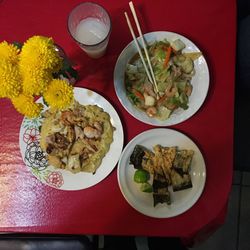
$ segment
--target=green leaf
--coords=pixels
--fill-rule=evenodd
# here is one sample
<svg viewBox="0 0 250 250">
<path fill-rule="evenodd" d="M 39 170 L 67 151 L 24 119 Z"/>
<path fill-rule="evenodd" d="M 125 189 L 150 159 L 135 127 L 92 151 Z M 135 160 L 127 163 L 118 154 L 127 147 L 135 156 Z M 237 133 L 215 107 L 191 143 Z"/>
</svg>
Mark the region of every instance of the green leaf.
<svg viewBox="0 0 250 250">
<path fill-rule="evenodd" d="M 23 45 L 24 44 L 16 41 L 15 40 L 12 44 L 18 48 L 19 49 L 21 49 Z"/>
</svg>

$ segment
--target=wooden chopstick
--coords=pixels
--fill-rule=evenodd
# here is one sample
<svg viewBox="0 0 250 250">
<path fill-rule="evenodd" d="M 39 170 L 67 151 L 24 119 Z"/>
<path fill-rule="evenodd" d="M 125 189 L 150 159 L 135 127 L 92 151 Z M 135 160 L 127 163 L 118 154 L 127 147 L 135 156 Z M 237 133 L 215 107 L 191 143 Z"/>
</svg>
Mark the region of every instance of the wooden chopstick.
<svg viewBox="0 0 250 250">
<path fill-rule="evenodd" d="M 146 71 L 146 73 L 150 82 L 153 84 L 153 81 L 151 76 L 149 72 L 146 64 L 144 59 L 139 45 L 135 35 L 131 24 L 129 18 L 127 14 L 127 12 L 124 13 L 128 24 L 128 26 L 130 30 L 132 36 L 135 43 L 141 59 L 143 64 Z"/>
<path fill-rule="evenodd" d="M 147 60 L 154 85 L 157 96 L 158 96 L 159 91 L 158 88 L 155 77 L 151 63 L 148 52 L 147 47 L 145 43 L 144 37 L 142 33 L 141 29 L 136 13 L 134 6 L 132 1 L 129 2 L 130 9 L 132 13 L 134 20 L 136 24 L 137 29 L 141 38 L 142 43 Z"/>
</svg>

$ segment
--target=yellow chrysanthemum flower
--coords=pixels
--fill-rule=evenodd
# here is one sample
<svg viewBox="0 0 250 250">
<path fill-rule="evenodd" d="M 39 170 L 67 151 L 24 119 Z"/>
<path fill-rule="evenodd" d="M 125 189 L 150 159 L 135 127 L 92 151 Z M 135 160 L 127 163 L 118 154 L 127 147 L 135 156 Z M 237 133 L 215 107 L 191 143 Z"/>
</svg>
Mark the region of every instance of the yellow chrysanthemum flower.
<svg viewBox="0 0 250 250">
<path fill-rule="evenodd" d="M 35 103 L 33 97 L 33 96 L 26 95 L 22 93 L 20 95 L 16 97 L 11 99 L 12 103 L 17 111 L 26 116 L 29 118 L 31 118 L 38 117 L 43 107 L 43 105 L 38 103 Z"/>
<path fill-rule="evenodd" d="M 20 50 L 15 46 L 11 44 L 9 44 L 5 41 L 4 41 L 0 43 L 0 60 L 4 59 L 11 62 L 11 63 L 16 64 L 18 63 L 19 59 L 19 54 Z"/>
<path fill-rule="evenodd" d="M 10 98 L 15 97 L 19 95 L 22 89 L 21 80 L 21 78 L 17 65 L 12 64 L 11 62 L 5 59 L 1 59 L 0 62 L 0 97 L 5 97 Z"/>
<path fill-rule="evenodd" d="M 67 81 L 58 79 L 53 79 L 55 80 L 52 80 L 43 96 L 48 105 L 52 108 L 58 109 L 62 109 L 66 108 L 72 103 L 73 99 L 73 89 L 72 85 L 69 85 Z"/>
<path fill-rule="evenodd" d="M 28 67 L 22 72 L 23 80 L 23 92 L 30 95 L 40 95 L 46 90 L 49 83 L 53 78 L 52 74 L 50 72 L 43 70 L 38 67 Z"/>
<path fill-rule="evenodd" d="M 52 38 L 50 38 L 42 36 L 33 36 L 26 41 L 23 46 L 20 55 L 20 66 L 21 70 L 22 70 L 28 67 L 38 67 L 43 70 L 47 70 L 51 72 L 58 72 L 62 65 L 62 59 L 57 51 Z"/>
</svg>

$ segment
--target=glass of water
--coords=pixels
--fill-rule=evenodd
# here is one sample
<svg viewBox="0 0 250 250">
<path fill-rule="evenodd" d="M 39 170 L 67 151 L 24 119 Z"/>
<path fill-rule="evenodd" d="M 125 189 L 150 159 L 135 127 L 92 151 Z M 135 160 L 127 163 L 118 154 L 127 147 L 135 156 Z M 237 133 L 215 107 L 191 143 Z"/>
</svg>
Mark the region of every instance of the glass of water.
<svg viewBox="0 0 250 250">
<path fill-rule="evenodd" d="M 107 11 L 103 7 L 98 4 L 90 2 L 84 2 L 75 7 L 70 13 L 68 19 L 68 30 L 72 37 L 78 44 L 90 57 L 94 58 L 98 58 L 104 55 L 108 44 L 109 38 L 111 31 L 111 22 L 110 17 Z"/>
</svg>

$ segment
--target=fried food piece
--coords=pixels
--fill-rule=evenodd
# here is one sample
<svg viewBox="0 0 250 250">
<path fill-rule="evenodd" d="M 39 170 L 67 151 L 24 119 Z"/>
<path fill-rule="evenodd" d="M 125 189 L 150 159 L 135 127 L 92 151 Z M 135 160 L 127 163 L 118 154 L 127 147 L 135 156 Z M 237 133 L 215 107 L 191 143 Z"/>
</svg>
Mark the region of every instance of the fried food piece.
<svg viewBox="0 0 250 250">
<path fill-rule="evenodd" d="M 154 157 L 154 153 L 148 150 L 145 150 L 144 153 L 145 153 L 142 159 L 142 168 L 151 174 L 154 174 L 154 163 L 153 159 Z"/>
<path fill-rule="evenodd" d="M 149 173 L 153 175 L 153 194 L 154 206 L 160 203 L 164 203 L 171 204 L 171 198 L 170 193 L 168 188 L 172 185 L 173 191 L 178 191 L 190 188 L 192 187 L 191 177 L 189 173 L 192 160 L 193 159 L 194 151 L 185 149 L 179 151 L 178 147 L 164 147 L 160 145 L 155 145 L 153 148 L 153 152 L 144 147 L 140 145 L 136 145 L 130 158 L 130 162 L 138 169 L 144 169 Z"/>
<path fill-rule="evenodd" d="M 192 188 L 191 176 L 188 174 L 184 174 L 182 175 L 178 173 L 175 169 L 172 169 L 171 172 L 170 176 L 171 178 L 173 191 L 178 191 L 190 188 Z"/>
<path fill-rule="evenodd" d="M 178 150 L 175 157 L 173 164 L 173 168 L 182 175 L 185 173 L 188 173 L 190 169 L 190 167 L 194 153 L 194 151 L 192 150 Z"/>
<path fill-rule="evenodd" d="M 142 165 L 143 157 L 144 157 L 146 148 L 140 145 L 136 145 L 130 157 L 130 164 L 134 164 L 133 165 L 135 169 L 142 169 Z"/>
<path fill-rule="evenodd" d="M 160 145 L 156 145 L 153 147 L 154 153 L 153 163 L 154 167 L 154 172 L 162 176 L 164 175 L 163 168 L 164 163 L 162 155 L 161 147 Z"/>
<path fill-rule="evenodd" d="M 169 184 L 165 176 L 155 173 L 154 175 L 153 184 L 153 194 L 154 206 L 155 206 L 160 203 L 166 203 L 169 205 L 171 204 L 170 191 L 169 193 L 168 186 Z"/>
<path fill-rule="evenodd" d="M 161 175 L 164 175 L 170 184 L 171 183 L 170 174 L 170 170 L 171 172 L 173 162 L 175 158 L 176 152 L 176 147 L 163 147 L 160 145 L 155 145 L 153 148 L 154 152 L 153 163 L 153 167 L 155 172 Z"/>
<path fill-rule="evenodd" d="M 154 174 L 154 170 L 153 159 L 154 155 L 153 152 L 152 152 L 143 146 L 141 145 L 136 145 L 130 157 L 130 164 L 132 164 L 133 165 L 135 169 L 143 169 L 151 174 Z"/>
</svg>

